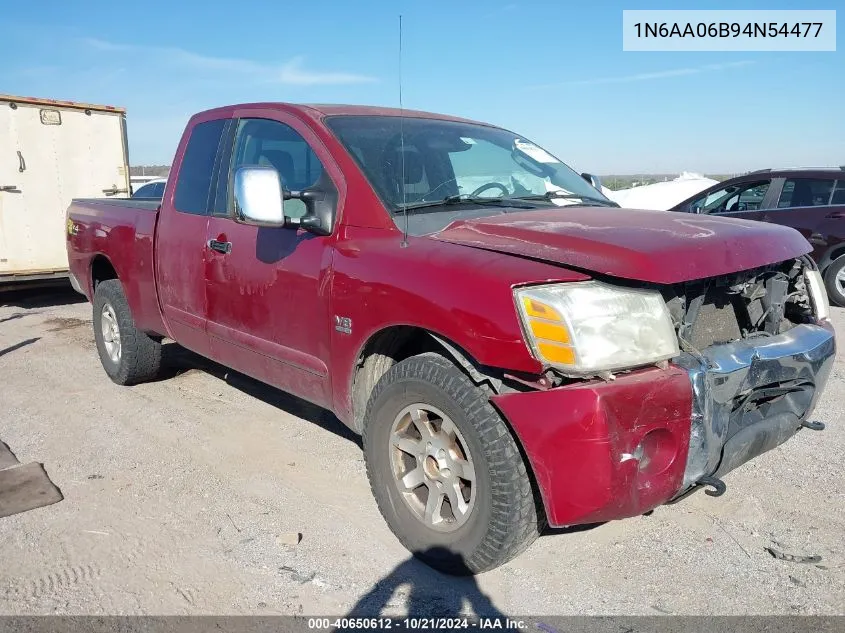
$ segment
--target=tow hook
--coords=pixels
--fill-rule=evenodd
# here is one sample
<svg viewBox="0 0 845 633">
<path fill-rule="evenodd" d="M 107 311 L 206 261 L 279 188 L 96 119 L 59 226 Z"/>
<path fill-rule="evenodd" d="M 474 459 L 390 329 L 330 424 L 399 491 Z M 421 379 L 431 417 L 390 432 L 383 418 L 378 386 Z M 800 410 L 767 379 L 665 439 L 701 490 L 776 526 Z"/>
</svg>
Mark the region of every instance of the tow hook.
<svg viewBox="0 0 845 633">
<path fill-rule="evenodd" d="M 826 428 L 824 423 L 817 421 L 803 421 L 801 426 L 814 431 L 821 431 Z"/>
<path fill-rule="evenodd" d="M 709 496 L 718 497 L 725 493 L 726 489 L 726 484 L 721 480 L 717 478 L 709 476 L 703 476 L 696 483 L 697 485 L 708 486 L 712 487 L 712 490 L 706 488 L 705 493 Z"/>
</svg>

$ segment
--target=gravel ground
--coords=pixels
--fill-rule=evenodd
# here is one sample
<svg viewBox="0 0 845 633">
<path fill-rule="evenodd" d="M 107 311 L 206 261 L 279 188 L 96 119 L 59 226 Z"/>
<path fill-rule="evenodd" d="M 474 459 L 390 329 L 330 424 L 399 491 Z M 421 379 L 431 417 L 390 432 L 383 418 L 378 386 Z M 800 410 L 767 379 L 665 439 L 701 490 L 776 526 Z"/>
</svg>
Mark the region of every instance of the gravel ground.
<svg viewBox="0 0 845 633">
<path fill-rule="evenodd" d="M 358 441 L 331 414 L 203 360 L 171 344 L 166 351 L 170 376 L 158 382 L 124 389 L 110 382 L 101 368 L 93 342 L 90 306 L 68 291 L 0 295 L 0 437 L 23 463 L 41 461 L 66 498 L 60 503 L 0 520 L 0 614 L 375 614 L 450 615 L 467 608 L 510 615 L 625 614 L 844 614 L 845 608 L 845 427 L 843 417 L 844 364 L 838 357 L 830 383 L 814 417 L 829 424 L 824 433 L 803 432 L 783 446 L 727 475 L 728 494 L 716 499 L 698 493 L 680 504 L 658 508 L 653 514 L 581 530 L 549 532 L 513 563 L 474 579 L 445 578 L 413 560 L 389 532 L 371 498 Z M 775 560 L 763 549 L 768 545 L 792 554 L 822 556 L 818 565 Z M 845 334 L 845 309 L 832 314 L 840 335 Z M 300 544 L 285 544 L 290 532 L 302 532 Z"/>
</svg>

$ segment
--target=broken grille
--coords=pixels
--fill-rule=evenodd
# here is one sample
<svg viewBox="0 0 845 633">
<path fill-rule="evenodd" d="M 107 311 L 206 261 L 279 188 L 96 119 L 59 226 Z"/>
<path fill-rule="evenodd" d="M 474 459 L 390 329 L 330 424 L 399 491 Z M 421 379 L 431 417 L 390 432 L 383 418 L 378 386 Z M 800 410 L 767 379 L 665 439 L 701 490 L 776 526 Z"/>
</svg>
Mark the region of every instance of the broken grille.
<svg viewBox="0 0 845 633">
<path fill-rule="evenodd" d="M 798 259 L 743 272 L 675 285 L 662 291 L 673 319 L 681 349 L 694 352 L 702 350 L 712 345 L 728 343 L 752 337 L 777 335 L 787 331 L 799 323 L 809 322 L 812 317 L 812 309 L 804 278 L 805 263 Z"/>
</svg>

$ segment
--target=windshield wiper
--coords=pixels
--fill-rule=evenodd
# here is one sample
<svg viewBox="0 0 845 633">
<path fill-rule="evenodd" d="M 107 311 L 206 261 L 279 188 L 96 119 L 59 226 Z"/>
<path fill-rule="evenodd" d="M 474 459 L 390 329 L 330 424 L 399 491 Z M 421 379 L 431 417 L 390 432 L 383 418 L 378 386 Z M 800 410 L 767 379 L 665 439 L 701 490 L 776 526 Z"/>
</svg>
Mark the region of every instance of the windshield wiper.
<svg viewBox="0 0 845 633">
<path fill-rule="evenodd" d="M 502 203 L 508 203 L 508 206 L 513 206 L 514 201 L 524 200 L 524 198 L 503 197 L 495 198 L 476 196 L 472 196 L 468 194 L 459 194 L 457 195 L 451 195 L 439 200 L 433 201 L 422 201 L 399 206 L 393 213 L 395 216 L 404 212 L 412 212 L 419 209 L 438 207 L 466 203 L 477 204 L 483 206 L 493 205 L 498 207 Z"/>
<path fill-rule="evenodd" d="M 543 194 L 524 196 L 517 198 L 523 200 L 541 200 L 568 199 L 574 199 L 592 203 L 584 206 L 596 206 L 619 207 L 618 203 L 609 200 L 578 194 L 565 194 L 553 189 Z"/>
</svg>

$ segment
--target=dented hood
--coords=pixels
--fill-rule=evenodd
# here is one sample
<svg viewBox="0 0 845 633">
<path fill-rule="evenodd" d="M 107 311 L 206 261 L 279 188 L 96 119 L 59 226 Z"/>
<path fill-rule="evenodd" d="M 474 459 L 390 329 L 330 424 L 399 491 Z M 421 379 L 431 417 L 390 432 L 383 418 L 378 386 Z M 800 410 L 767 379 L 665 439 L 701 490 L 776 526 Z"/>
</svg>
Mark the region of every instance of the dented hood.
<svg viewBox="0 0 845 633">
<path fill-rule="evenodd" d="M 484 218 L 456 221 L 430 237 L 447 242 L 547 261 L 620 278 L 665 284 L 693 280 L 745 270 L 790 259 L 810 252 L 811 246 L 797 230 L 767 223 L 706 215 L 597 207 L 567 207 L 507 213 Z"/>
</svg>

